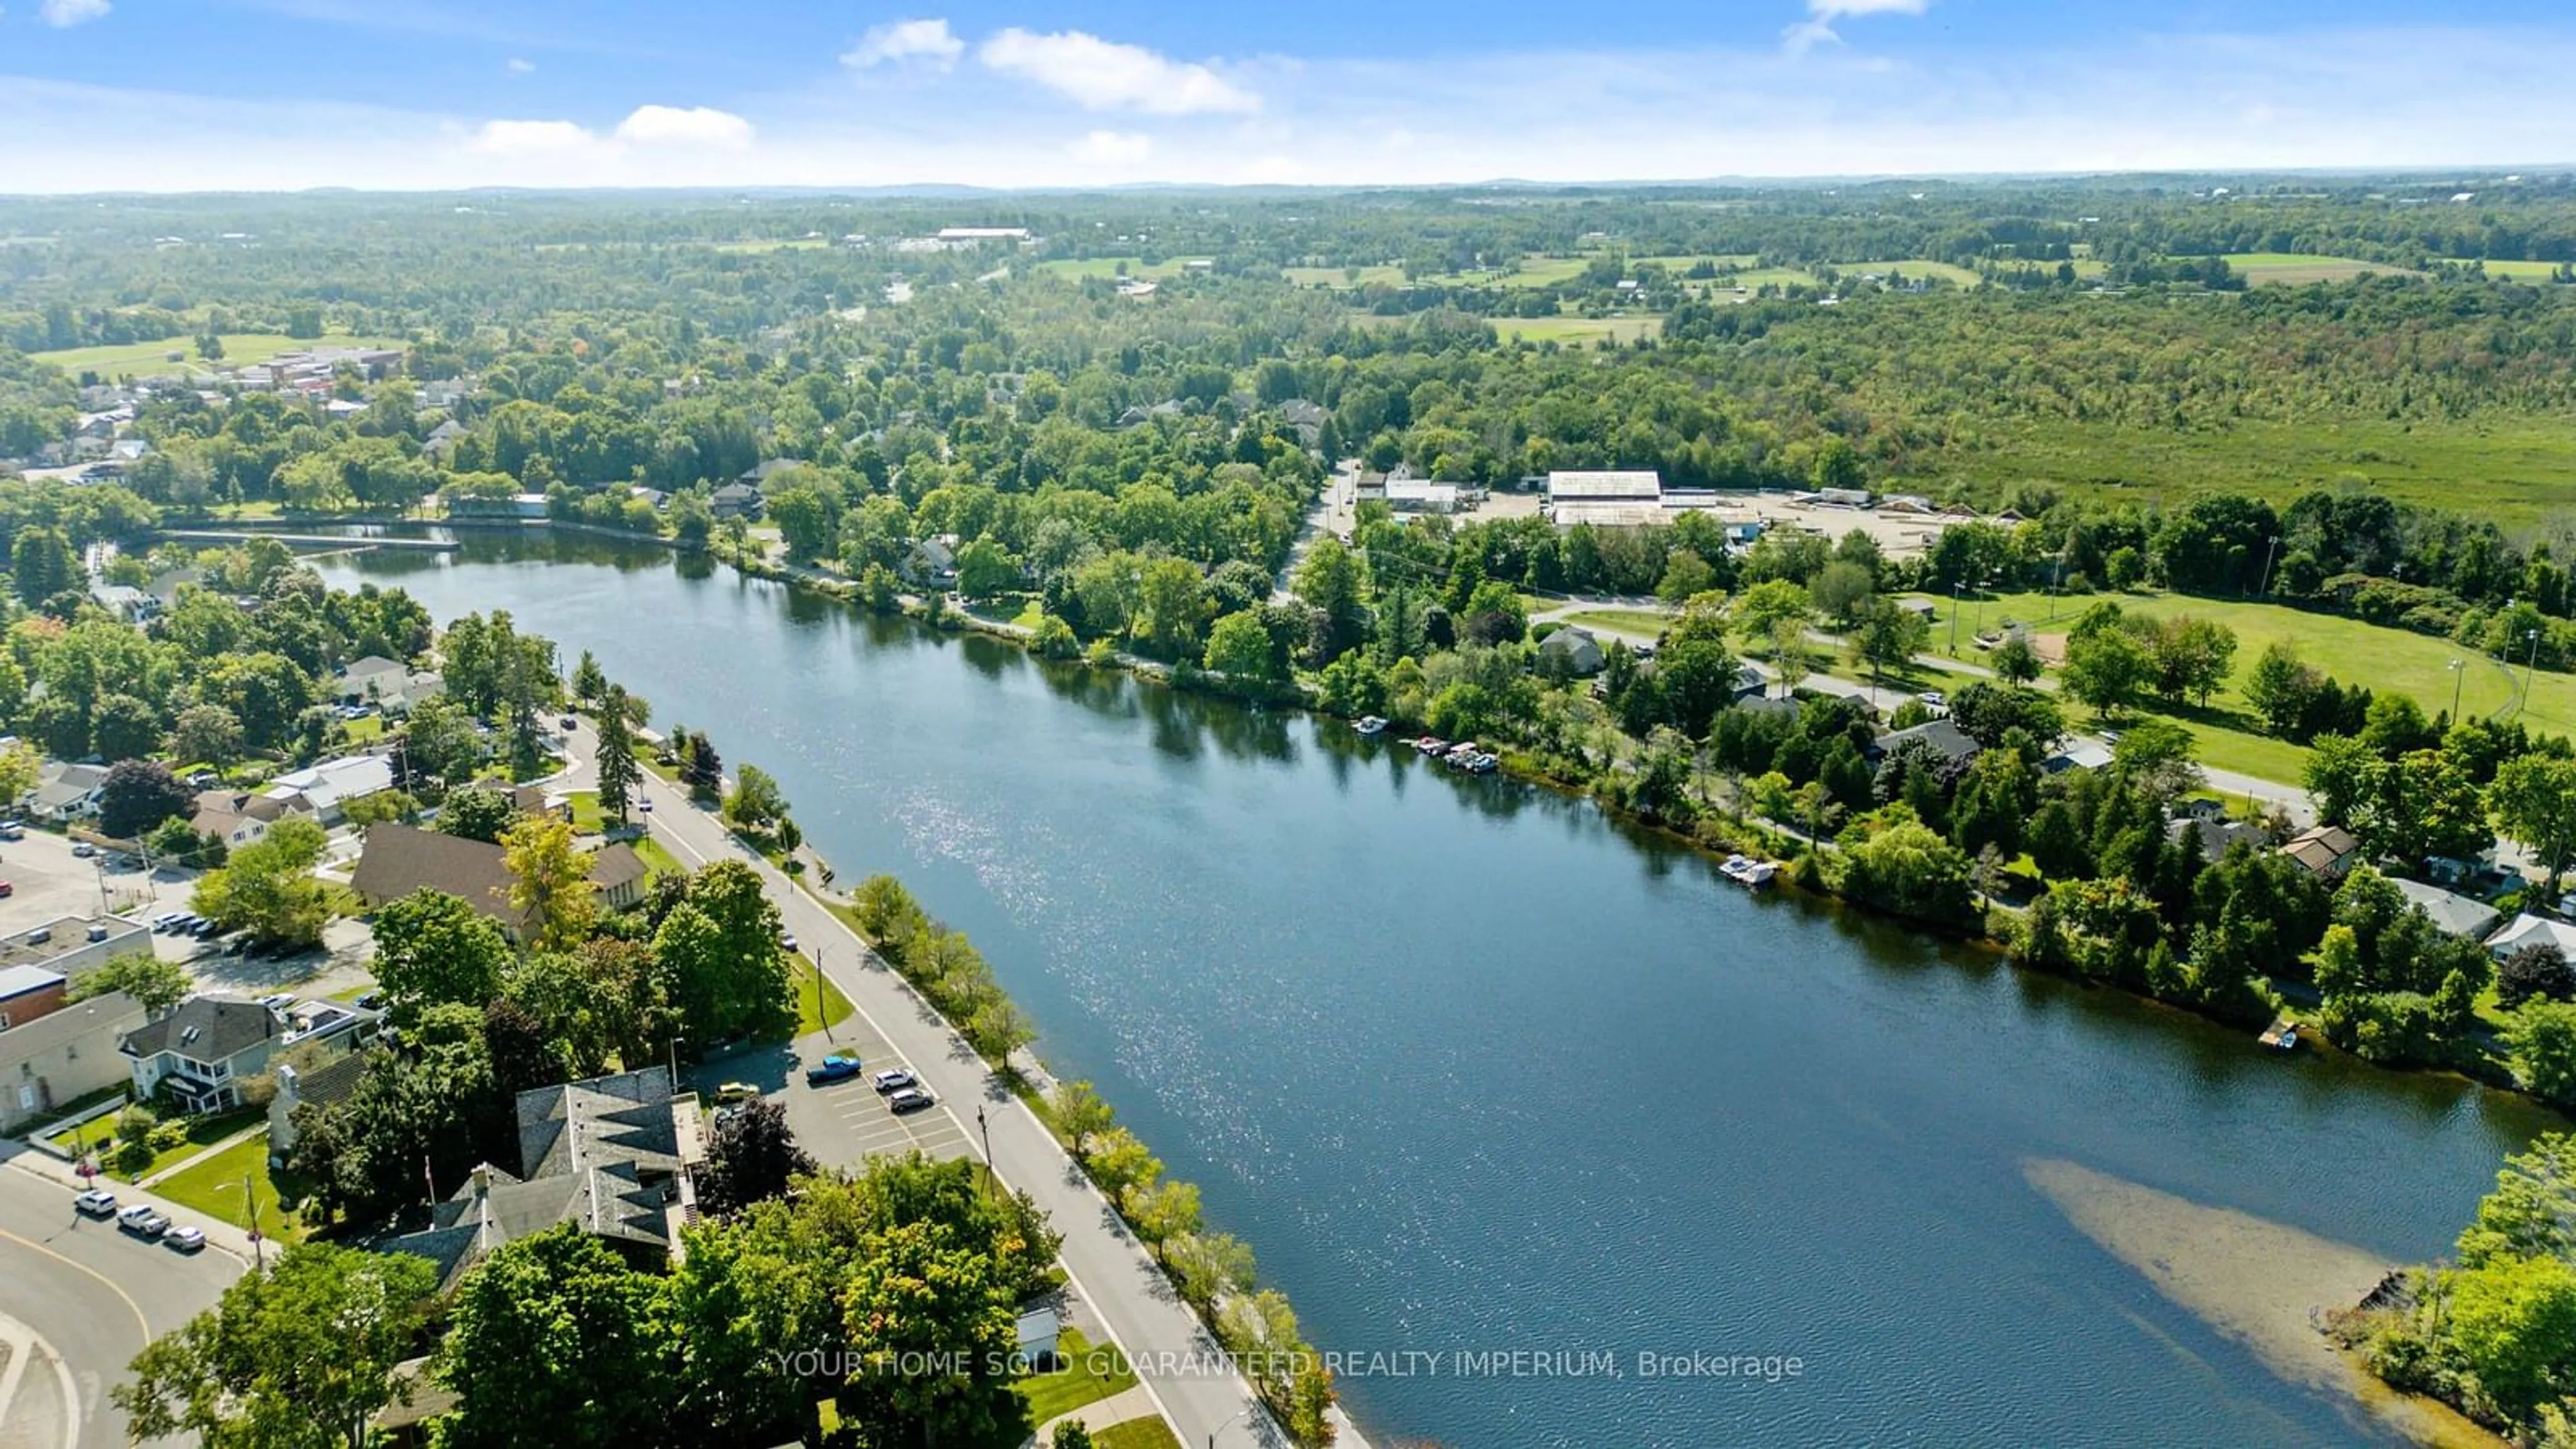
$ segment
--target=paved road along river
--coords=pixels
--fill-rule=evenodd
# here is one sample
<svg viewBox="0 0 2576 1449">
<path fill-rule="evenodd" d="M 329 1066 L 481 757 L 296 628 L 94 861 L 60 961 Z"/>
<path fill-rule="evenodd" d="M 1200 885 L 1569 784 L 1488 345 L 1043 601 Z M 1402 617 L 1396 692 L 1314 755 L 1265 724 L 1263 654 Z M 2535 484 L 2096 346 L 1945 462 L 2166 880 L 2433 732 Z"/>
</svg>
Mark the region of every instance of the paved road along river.
<svg viewBox="0 0 2576 1449">
<path fill-rule="evenodd" d="M 2506 1152 L 2555 1118 L 2464 1085 L 2259 1054 L 2247 1039 L 2112 993 L 2083 990 L 1824 908 L 1733 891 L 1700 858 L 1633 837 L 1586 806 L 1500 779 L 1461 779 L 1297 713 L 1259 712 L 1038 662 L 994 642 L 939 636 L 651 550 L 539 537 L 469 541 L 463 553 L 331 560 L 332 581 L 401 583 L 440 617 L 501 607 L 650 699 L 658 723 L 708 729 L 729 763 L 754 762 L 779 777 L 802 825 L 846 877 L 891 870 L 980 945 L 1043 1029 L 1042 1051 L 1067 1076 L 1092 1078 L 1179 1174 L 1203 1184 L 1209 1220 L 1250 1239 L 1323 1348 L 1390 1355 L 1343 1378 L 1346 1402 L 1381 1443 L 1416 1435 L 1473 1446 L 1867 1442 L 2345 1443 L 2385 1433 L 2330 1392 L 2283 1382 L 2252 1349 L 2166 1299 L 2031 1185 L 2032 1162 L 2065 1163 L 2405 1260 L 2443 1250 Z M 1797 1356 L 1800 1373 L 1648 1378 L 1638 1354 Z"/>
</svg>

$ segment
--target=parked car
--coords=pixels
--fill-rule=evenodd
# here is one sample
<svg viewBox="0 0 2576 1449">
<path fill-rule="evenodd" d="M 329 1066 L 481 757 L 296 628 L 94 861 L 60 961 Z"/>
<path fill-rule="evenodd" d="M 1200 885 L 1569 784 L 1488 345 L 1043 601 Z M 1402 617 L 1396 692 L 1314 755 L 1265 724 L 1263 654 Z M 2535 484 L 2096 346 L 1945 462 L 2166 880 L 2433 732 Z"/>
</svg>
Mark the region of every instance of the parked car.
<svg viewBox="0 0 2576 1449">
<path fill-rule="evenodd" d="M 259 998 L 258 1004 L 272 1011 L 282 1011 L 295 1003 L 296 999 L 291 993 L 273 993 Z"/>
<path fill-rule="evenodd" d="M 1925 705 L 1937 707 L 1946 706 L 1946 695 L 1940 690 L 1927 690 L 1922 692 L 1916 697 Z"/>
<path fill-rule="evenodd" d="M 14 883 L 4 879 L 0 879 L 0 899 L 8 898 L 14 895 Z"/>
<path fill-rule="evenodd" d="M 906 1069 L 897 1068 L 877 1072 L 872 1079 L 875 1090 L 881 1094 L 889 1094 L 900 1089 L 918 1086 L 918 1080 L 912 1072 Z"/>
<path fill-rule="evenodd" d="M 111 1192 L 94 1189 L 82 1193 L 75 1198 L 75 1209 L 84 1215 L 96 1218 L 105 1218 L 117 1215 L 117 1200 Z"/>
<path fill-rule="evenodd" d="M 811 1066 L 806 1070 L 806 1082 L 812 1086 L 820 1086 L 857 1076 L 862 1068 L 859 1058 L 844 1054 L 831 1054 Z"/>
<path fill-rule="evenodd" d="M 88 841 L 75 842 L 72 848 L 72 854 L 77 858 L 91 858 L 98 854 L 97 848 Z"/>
<path fill-rule="evenodd" d="M 568 735 L 577 729 L 577 719 L 571 715 L 562 716 L 561 723 L 562 731 Z"/>
<path fill-rule="evenodd" d="M 162 1239 L 165 1245 L 182 1252 L 194 1253 L 202 1250 L 207 1242 L 201 1229 L 192 1225 L 170 1227 Z"/>
<path fill-rule="evenodd" d="M 936 1101 L 927 1091 L 917 1087 L 909 1087 L 892 1092 L 886 1099 L 891 1112 L 900 1115 L 929 1108 Z"/>
<path fill-rule="evenodd" d="M 188 934 L 199 940 L 209 939 L 220 933 L 223 928 L 219 922 L 209 919 L 199 919 L 189 930 Z"/>
<path fill-rule="evenodd" d="M 371 990 L 356 998 L 355 1005 L 363 1009 L 372 1011 L 383 1009 L 386 1000 L 385 993 L 380 990 Z"/>
<path fill-rule="evenodd" d="M 716 1093 L 716 1100 L 720 1103 L 733 1103 L 754 1100 L 762 1096 L 762 1090 L 756 1085 L 737 1081 L 729 1081 L 720 1085 Z"/>
<path fill-rule="evenodd" d="M 171 1224 L 168 1218 L 148 1205 L 135 1203 L 117 1213 L 117 1223 L 121 1229 L 147 1239 L 157 1239 L 167 1232 Z"/>
<path fill-rule="evenodd" d="M 16 841 L 24 838 L 24 828 L 22 820 L 11 819 L 6 821 L 0 821 L 0 841 Z"/>
<path fill-rule="evenodd" d="M 781 931 L 780 944 L 783 949 L 789 952 L 795 952 L 798 948 L 798 941 L 794 934 L 788 931 Z"/>
<path fill-rule="evenodd" d="M 648 797 L 639 796 L 635 803 L 638 810 L 649 814 L 654 809 L 652 800 Z"/>
</svg>

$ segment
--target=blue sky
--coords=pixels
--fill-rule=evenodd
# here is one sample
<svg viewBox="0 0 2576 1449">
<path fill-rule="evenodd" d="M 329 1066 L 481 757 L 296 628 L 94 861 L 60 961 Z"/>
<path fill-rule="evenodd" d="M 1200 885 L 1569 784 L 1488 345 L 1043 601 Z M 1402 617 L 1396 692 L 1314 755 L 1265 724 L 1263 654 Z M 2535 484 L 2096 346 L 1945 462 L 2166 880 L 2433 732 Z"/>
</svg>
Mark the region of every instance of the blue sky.
<svg viewBox="0 0 2576 1449">
<path fill-rule="evenodd" d="M 1323 0 L 1292 6 L 983 0 L 913 6 L 669 0 L 0 0 L 0 191 L 516 185 L 1066 185 L 1154 181 L 1392 183 L 2214 167 L 2528 165 L 2576 161 L 2576 114 L 2562 78 L 2576 72 L 2576 12 L 2562 0 L 2498 0 L 2450 12 L 2387 0 L 2192 0 L 2152 6 L 2040 0 L 1639 0 L 1615 7 Z"/>
</svg>

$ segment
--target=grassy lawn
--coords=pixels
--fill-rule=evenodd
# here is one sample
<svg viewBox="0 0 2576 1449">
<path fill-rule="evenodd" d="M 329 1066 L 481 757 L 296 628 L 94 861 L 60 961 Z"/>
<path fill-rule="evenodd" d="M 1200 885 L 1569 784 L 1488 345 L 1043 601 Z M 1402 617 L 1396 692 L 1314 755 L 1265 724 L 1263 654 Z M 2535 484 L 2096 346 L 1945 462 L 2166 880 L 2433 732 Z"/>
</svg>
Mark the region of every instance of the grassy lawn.
<svg viewBox="0 0 2576 1449">
<path fill-rule="evenodd" d="M 1749 289 L 1758 289 L 1764 285 L 1793 286 L 1815 286 L 1819 284 L 1812 273 L 1801 267 L 1777 266 L 1765 268 L 1758 267 L 1742 270 L 1729 277 L 1718 278 L 1719 285 L 1729 284 Z"/>
<path fill-rule="evenodd" d="M 1673 621 L 1673 616 L 1648 610 L 1619 608 L 1599 608 L 1582 610 L 1566 616 L 1564 621 L 1575 625 L 1592 626 L 1653 638 L 1660 635 Z"/>
<path fill-rule="evenodd" d="M 1043 602 L 1034 595 L 1023 598 L 1008 598 L 968 604 L 965 611 L 984 621 L 1035 629 L 1044 617 Z"/>
<path fill-rule="evenodd" d="M 156 1185 L 154 1191 L 176 1204 L 245 1229 L 253 1226 L 251 1214 L 246 1210 L 243 1185 L 247 1177 L 256 1206 L 256 1226 L 270 1241 L 297 1242 L 306 1238 L 310 1227 L 281 1207 L 279 1190 L 267 1161 L 268 1141 L 264 1134 L 246 1140 Z M 299 1201 L 304 1194 L 291 1181 L 289 1185 Z"/>
<path fill-rule="evenodd" d="M 183 1145 L 156 1154 L 150 1165 L 140 1174 L 127 1174 L 114 1167 L 114 1153 L 105 1147 L 114 1123 L 113 1114 L 84 1124 L 78 1134 L 112 1177 L 122 1181 L 134 1181 L 167 1168 L 208 1147 L 263 1120 L 262 1109 L 244 1108 L 213 1116 L 188 1119 L 188 1137 Z M 74 1150 L 74 1133 L 67 1131 L 52 1135 L 48 1141 L 68 1152 Z"/>
<path fill-rule="evenodd" d="M 2407 276 L 2420 275 L 2402 267 L 2338 257 L 2268 252 L 2225 254 L 2224 261 L 2251 285 L 2297 285 L 2321 281 L 2345 281 L 2364 274 Z"/>
<path fill-rule="evenodd" d="M 1094 1363 L 1093 1345 L 1077 1330 L 1067 1328 L 1061 1334 L 1058 1353 L 1064 1367 L 1055 1372 L 1034 1373 L 1018 1381 L 1013 1387 L 1029 1404 L 1031 1422 L 1037 1425 L 1135 1386 L 1137 1379 L 1125 1364 L 1123 1355 L 1101 1354 Z M 1094 1372 L 1102 1367 L 1111 1370 L 1106 1373 Z"/>
<path fill-rule="evenodd" d="M 357 719 L 343 722 L 343 728 L 348 742 L 353 746 L 365 744 L 381 737 L 385 731 L 385 718 L 380 713 L 363 716 Z"/>
<path fill-rule="evenodd" d="M 2443 260 L 2459 265 L 2477 264 L 2488 277 L 2530 282 L 2549 282 L 2559 263 L 2543 261 L 2448 258 Z"/>
<path fill-rule="evenodd" d="M 152 342 L 67 349 L 29 354 L 32 360 L 56 366 L 74 375 L 87 370 L 101 375 L 172 376 L 211 372 L 215 367 L 261 364 L 283 353 L 318 347 L 378 346 L 399 347 L 400 341 L 335 333 L 316 339 L 298 339 L 279 334 L 223 334 L 223 357 L 211 364 L 198 359 L 192 338 L 173 338 Z M 181 353 L 183 360 L 174 364 L 167 359 L 171 352 Z"/>
<path fill-rule="evenodd" d="M 632 842 L 633 847 L 650 871 L 656 874 L 684 874 L 688 870 L 658 840 L 647 834 Z"/>
<path fill-rule="evenodd" d="M 1127 1421 L 1093 1433 L 1092 1440 L 1097 1449 L 1182 1449 L 1180 1442 L 1168 1425 L 1158 1417 L 1147 1417 Z"/>
<path fill-rule="evenodd" d="M 798 956 L 791 975 L 796 997 L 798 1018 L 795 1031 L 799 1037 L 839 1025 L 853 1014 L 854 1007 L 837 986 L 826 976 L 822 977 L 819 1009 L 816 991 L 817 972 L 810 962 Z"/>
<path fill-rule="evenodd" d="M 1608 318 L 1557 317 L 1551 318 L 1488 318 L 1502 341 L 1524 340 L 1534 343 L 1552 341 L 1567 345 L 1588 344 L 1604 337 L 1622 344 L 1642 337 L 1659 336 L 1664 319 L 1652 315 Z"/>
<path fill-rule="evenodd" d="M 2038 633 L 2065 629 L 2096 599 L 2113 599 L 2129 612 L 2158 618 L 2187 614 L 2221 623 L 2236 631 L 2240 642 L 2230 686 L 2212 698 L 2213 709 L 2232 712 L 2243 708 L 2239 687 L 2264 649 L 2273 642 L 2291 643 L 2305 661 L 2342 682 L 2366 684 L 2375 691 L 2400 690 L 2413 696 L 2428 716 L 2451 709 L 2454 679 L 2448 661 L 2463 659 L 2459 695 L 2463 714 L 2488 715 L 2504 707 L 2522 689 L 2523 670 L 2508 671 L 2487 657 L 2446 640 L 2274 604 L 2159 594 L 2105 594 L 2056 599 L 2034 594 L 2005 595 L 1985 601 L 1982 614 L 1989 630 L 2010 619 L 2026 622 Z M 2576 730 L 2576 676 L 2543 672 L 2535 675 L 2528 708 L 2521 717 L 2537 731 L 2562 735 Z M 1975 658 L 1967 636 L 1977 617 L 1977 602 L 1971 598 L 1959 630 L 1962 657 Z M 1932 645 L 1947 644 L 1949 600 L 1939 598 Z"/>
<path fill-rule="evenodd" d="M 1140 279 L 1166 279 L 1183 273 L 1187 261 L 1210 261 L 1210 257 L 1172 257 L 1160 262 L 1148 263 L 1138 256 L 1062 259 L 1037 263 L 1035 271 L 1075 280 L 1123 276 Z"/>
</svg>

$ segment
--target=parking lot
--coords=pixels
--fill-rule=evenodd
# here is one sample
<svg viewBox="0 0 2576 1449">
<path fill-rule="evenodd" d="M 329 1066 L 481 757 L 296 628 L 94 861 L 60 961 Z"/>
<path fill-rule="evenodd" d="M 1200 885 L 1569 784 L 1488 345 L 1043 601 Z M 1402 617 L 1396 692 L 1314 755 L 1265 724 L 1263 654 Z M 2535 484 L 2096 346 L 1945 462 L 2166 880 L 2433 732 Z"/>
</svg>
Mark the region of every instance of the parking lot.
<svg viewBox="0 0 2576 1449">
<path fill-rule="evenodd" d="M 854 1165 L 867 1156 L 916 1150 L 941 1160 L 972 1156 L 965 1125 L 944 1104 L 898 1117 L 867 1079 L 879 1070 L 911 1066 L 862 1017 L 854 1015 L 825 1034 L 808 1035 L 791 1048 L 772 1045 L 715 1058 L 683 1072 L 684 1080 L 712 1103 L 722 1083 L 743 1081 L 784 1102 L 789 1128 L 808 1152 L 827 1165 Z M 805 1084 L 804 1069 L 833 1053 L 858 1056 L 862 1067 L 860 1075 L 815 1088 Z"/>
<path fill-rule="evenodd" d="M 103 885 L 108 912 L 146 921 L 163 911 L 184 910 L 194 886 L 196 872 L 167 869 L 148 874 L 137 868 L 120 868 L 106 855 L 89 858 L 74 856 L 74 842 L 65 837 L 29 827 L 18 841 L 0 841 L 0 877 L 14 885 L 12 896 L 0 901 L 0 934 L 16 933 L 65 917 L 88 917 L 101 913 Z M 185 955 L 175 946 L 164 948 L 166 954 Z"/>
</svg>

